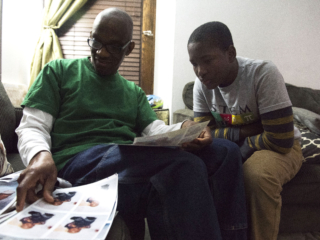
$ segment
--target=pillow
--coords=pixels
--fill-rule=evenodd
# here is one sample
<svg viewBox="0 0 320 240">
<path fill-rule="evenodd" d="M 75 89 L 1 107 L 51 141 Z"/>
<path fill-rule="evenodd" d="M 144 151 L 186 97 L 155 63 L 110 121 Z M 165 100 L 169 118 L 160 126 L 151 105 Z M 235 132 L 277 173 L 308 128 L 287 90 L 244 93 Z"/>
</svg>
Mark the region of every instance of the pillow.
<svg viewBox="0 0 320 240">
<path fill-rule="evenodd" d="M 318 135 L 312 132 L 303 124 L 295 119 L 294 120 L 294 125 L 300 130 L 301 134 L 301 147 L 302 153 L 305 159 L 305 163 L 318 164 L 320 164 L 320 135 Z"/>
<path fill-rule="evenodd" d="M 301 132 L 301 147 L 303 155 L 306 161 L 306 163 L 320 164 L 320 135 L 318 135 L 308 130 L 300 130 Z"/>
<path fill-rule="evenodd" d="M 293 112 L 293 116 L 295 120 L 296 120 L 307 127 L 310 131 L 319 135 L 320 135 L 320 115 L 317 114 L 311 111 L 301 108 L 296 107 L 292 107 Z"/>
<path fill-rule="evenodd" d="M 4 145 L 1 139 L 1 134 L 0 136 L 0 177 L 7 175 L 14 172 L 14 171 L 10 164 L 7 160 L 6 155 L 6 150 Z"/>
</svg>

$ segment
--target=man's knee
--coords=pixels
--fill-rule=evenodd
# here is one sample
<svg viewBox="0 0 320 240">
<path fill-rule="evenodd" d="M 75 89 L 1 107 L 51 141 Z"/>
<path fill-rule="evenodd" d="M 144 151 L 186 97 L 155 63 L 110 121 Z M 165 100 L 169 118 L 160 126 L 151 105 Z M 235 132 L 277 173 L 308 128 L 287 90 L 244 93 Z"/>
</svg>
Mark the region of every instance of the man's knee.
<svg viewBox="0 0 320 240">
<path fill-rule="evenodd" d="M 176 164 L 181 168 L 185 169 L 187 171 L 191 171 L 196 173 L 201 174 L 207 175 L 207 169 L 205 164 L 200 158 L 193 154 L 189 153 L 186 153 L 184 157 L 178 160 Z"/>
</svg>

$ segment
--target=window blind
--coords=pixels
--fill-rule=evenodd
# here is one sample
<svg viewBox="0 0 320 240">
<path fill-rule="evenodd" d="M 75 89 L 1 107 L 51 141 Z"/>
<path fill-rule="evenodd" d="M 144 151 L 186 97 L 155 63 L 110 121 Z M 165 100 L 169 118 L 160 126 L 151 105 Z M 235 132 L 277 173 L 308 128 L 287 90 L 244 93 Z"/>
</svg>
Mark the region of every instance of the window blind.
<svg viewBox="0 0 320 240">
<path fill-rule="evenodd" d="M 86 57 L 91 55 L 90 49 L 87 43 L 94 20 L 98 13 L 107 8 L 116 7 L 127 12 L 132 17 L 133 23 L 133 39 L 135 43 L 135 47 L 131 54 L 125 57 L 124 60 L 119 69 L 119 73 L 128 80 L 136 83 L 134 84 L 140 85 L 140 70 L 141 48 L 141 33 L 142 11 L 142 0 L 89 0 L 86 4 L 67 21 L 61 28 L 56 31 L 59 38 L 64 58 L 69 59 Z"/>
</svg>

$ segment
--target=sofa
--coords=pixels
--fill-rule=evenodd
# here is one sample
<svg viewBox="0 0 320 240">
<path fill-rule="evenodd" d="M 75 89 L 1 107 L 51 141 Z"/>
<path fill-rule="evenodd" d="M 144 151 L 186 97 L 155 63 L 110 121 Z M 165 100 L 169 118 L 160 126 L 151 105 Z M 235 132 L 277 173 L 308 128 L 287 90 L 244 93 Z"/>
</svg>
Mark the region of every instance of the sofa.
<svg viewBox="0 0 320 240">
<path fill-rule="evenodd" d="M 286 87 L 293 106 L 294 124 L 300 129 L 302 136 L 301 146 L 305 161 L 297 175 L 288 183 L 283 186 L 282 197 L 282 208 L 280 226 L 280 234 L 311 232 L 320 232 L 320 90 L 294 86 L 286 83 Z M 173 113 L 173 124 L 188 119 L 193 120 L 193 88 L 194 82 L 188 82 L 183 89 L 182 98 L 186 108 L 180 109 Z"/>
<path fill-rule="evenodd" d="M 320 133 L 320 90 L 315 90 L 307 88 L 302 88 L 287 84 L 287 88 L 294 107 L 295 124 L 299 127 L 302 133 L 302 147 L 306 160 L 301 169 L 294 179 L 284 186 L 282 194 L 283 200 L 283 204 L 280 228 L 280 233 L 309 232 L 320 231 L 320 136 L 314 132 Z M 15 128 L 19 125 L 22 115 L 22 109 L 13 107 L 1 82 L 0 83 L 0 134 L 7 150 L 7 158 L 16 172 L 25 168 L 20 158 L 17 148 L 17 137 L 15 133 Z M 183 98 L 186 108 L 178 110 L 173 114 L 173 122 L 179 122 L 185 119 L 193 119 L 192 102 L 193 81 L 185 85 L 183 93 Z M 119 239 L 126 240 L 130 239 L 127 228 L 119 215 L 115 219 L 107 239 Z M 146 226 L 145 239 L 150 239 L 147 226 Z"/>
</svg>

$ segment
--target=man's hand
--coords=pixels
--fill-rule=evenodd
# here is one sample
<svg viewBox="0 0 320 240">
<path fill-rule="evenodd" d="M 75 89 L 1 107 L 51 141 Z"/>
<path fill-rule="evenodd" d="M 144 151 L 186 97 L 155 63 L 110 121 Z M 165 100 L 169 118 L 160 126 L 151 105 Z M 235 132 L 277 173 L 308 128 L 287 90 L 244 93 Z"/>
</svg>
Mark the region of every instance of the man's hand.
<svg viewBox="0 0 320 240">
<path fill-rule="evenodd" d="M 187 142 L 182 144 L 182 148 L 187 151 L 197 151 L 208 145 L 212 143 L 212 140 L 211 131 L 209 127 L 206 127 L 197 138 L 190 142 Z M 181 128 L 184 128 L 197 124 L 196 122 L 188 120 L 189 121 L 185 121 L 182 125 Z"/>
<path fill-rule="evenodd" d="M 246 138 L 247 137 L 255 136 L 264 132 L 263 126 L 262 125 L 260 121 L 250 124 L 241 126 L 240 130 L 240 134 L 239 137 L 240 141 Z"/>
<path fill-rule="evenodd" d="M 46 201 L 51 203 L 55 202 L 52 196 L 52 192 L 57 179 L 57 170 L 52 157 L 51 153 L 46 151 L 42 151 L 35 155 L 33 159 L 30 162 L 28 166 L 20 175 L 18 179 L 19 186 L 17 188 L 17 204 L 16 209 L 19 213 L 23 209 L 25 201 L 31 203 L 35 202 L 38 198 L 35 192 L 35 188 L 40 183 L 43 187 L 43 196 Z"/>
</svg>

